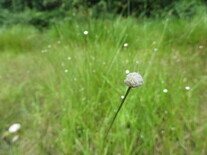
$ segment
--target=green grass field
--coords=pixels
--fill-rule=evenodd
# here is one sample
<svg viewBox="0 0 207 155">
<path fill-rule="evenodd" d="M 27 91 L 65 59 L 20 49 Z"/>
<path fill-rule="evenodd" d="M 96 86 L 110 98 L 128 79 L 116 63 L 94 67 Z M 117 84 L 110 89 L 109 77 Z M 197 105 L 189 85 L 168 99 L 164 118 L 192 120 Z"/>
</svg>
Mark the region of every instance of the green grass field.
<svg viewBox="0 0 207 155">
<path fill-rule="evenodd" d="M 176 19 L 171 17 L 160 20 L 140 18 L 140 19 L 118 17 L 114 20 L 88 19 L 90 18 L 78 19 L 68 18 L 58 23 L 47 30 L 41 31 L 29 26 L 17 25 L 0 29 L 0 138 L 0 154 L 32 154 L 36 155 L 41 154 L 121 154 L 125 155 L 138 154 L 184 154 L 203 155 L 207 154 L 207 107 L 206 103 L 207 97 L 206 91 L 207 85 L 207 17 L 205 13 L 189 19 Z M 125 94 L 127 87 L 123 82 L 126 76 L 125 70 L 132 72 L 140 72 L 145 82 L 142 86 L 131 91 L 110 132 L 107 141 L 104 141 L 104 135 L 121 101 L 121 96 Z M 21 123 L 21 128 L 18 133 L 5 136 L 9 127 L 14 123 Z M 19 135 L 19 139 L 12 144 L 11 140 L 14 135 Z M 123 47 L 124 43 L 128 43 L 128 47 Z M 83 34 L 87 29 L 88 35 Z M 162 92 L 166 88 L 168 92 Z M 190 86 L 190 90 L 185 89 Z"/>
</svg>

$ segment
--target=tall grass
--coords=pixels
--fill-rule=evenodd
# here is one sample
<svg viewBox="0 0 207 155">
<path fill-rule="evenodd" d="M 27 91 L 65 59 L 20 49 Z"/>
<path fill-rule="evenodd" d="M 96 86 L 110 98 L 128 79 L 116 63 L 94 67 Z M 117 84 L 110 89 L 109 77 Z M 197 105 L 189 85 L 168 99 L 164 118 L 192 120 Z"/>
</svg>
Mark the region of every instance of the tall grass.
<svg viewBox="0 0 207 155">
<path fill-rule="evenodd" d="M 0 46 L 1 50 L 0 57 L 0 115 L 1 119 L 0 128 L 1 136 L 12 123 L 18 122 L 22 124 L 19 141 L 9 145 L 2 138 L 0 145 L 0 154 L 125 154 L 206 154 L 207 140 L 205 136 L 207 132 L 206 115 L 206 70 L 207 22 L 206 14 L 202 14 L 190 19 L 175 19 L 170 17 L 160 20 L 125 18 L 119 17 L 112 21 L 86 18 L 82 20 L 67 19 L 43 32 L 39 32 L 31 27 L 14 26 L 0 31 Z M 121 97 L 127 88 L 123 83 L 126 69 L 133 71 L 139 71 L 144 77 L 145 82 L 141 88 L 132 90 L 108 137 L 109 141 L 104 143 L 104 134 L 120 102 Z M 185 86 L 190 86 L 190 91 L 185 90 Z M 129 47 L 123 47 L 123 43 L 128 43 Z M 83 34 L 84 29 L 88 31 L 88 35 Z M 168 89 L 167 93 L 163 93 L 163 89 Z"/>
</svg>

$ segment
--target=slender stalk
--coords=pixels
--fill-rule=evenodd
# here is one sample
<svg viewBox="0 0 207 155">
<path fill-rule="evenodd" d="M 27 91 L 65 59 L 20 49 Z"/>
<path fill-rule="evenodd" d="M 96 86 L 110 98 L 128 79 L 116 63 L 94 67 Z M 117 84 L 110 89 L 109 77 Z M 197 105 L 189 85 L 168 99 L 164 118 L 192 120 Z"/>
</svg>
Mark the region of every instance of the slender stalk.
<svg viewBox="0 0 207 155">
<path fill-rule="evenodd" d="M 123 104 L 129 93 L 131 89 L 131 88 L 130 86 L 127 90 L 125 95 L 116 113 L 114 116 L 109 128 L 108 129 L 105 136 L 105 140 L 106 140 L 109 132 L 118 114 L 123 105 Z"/>
</svg>

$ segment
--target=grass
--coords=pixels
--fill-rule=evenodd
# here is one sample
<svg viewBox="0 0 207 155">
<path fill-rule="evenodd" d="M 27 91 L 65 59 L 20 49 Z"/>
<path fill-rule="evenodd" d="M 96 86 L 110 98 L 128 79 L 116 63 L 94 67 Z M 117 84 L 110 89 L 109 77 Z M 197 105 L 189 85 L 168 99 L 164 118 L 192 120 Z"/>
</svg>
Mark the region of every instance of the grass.
<svg viewBox="0 0 207 155">
<path fill-rule="evenodd" d="M 175 19 L 171 17 L 164 19 L 139 19 L 118 17 L 114 20 L 102 20 L 86 18 L 82 19 L 73 19 L 69 18 L 53 26 L 49 29 L 41 32 L 32 27 L 19 25 L 0 29 L 0 109 L 0 133 L 2 137 L 10 125 L 14 123 L 21 123 L 22 127 L 18 134 L 20 137 L 16 143 L 8 144 L 1 137 L 0 146 L 0 154 L 199 154 L 207 154 L 207 133 L 206 114 L 207 110 L 205 89 L 207 85 L 206 81 L 207 31 L 207 20 L 206 15 L 202 14 L 189 19 Z M 144 79 L 144 84 L 139 88 L 132 90 L 118 116 L 108 136 L 108 141 L 104 142 L 105 133 L 127 88 L 123 81 L 126 75 L 125 70 L 139 71 Z M 90 31 L 88 35 L 83 34 L 84 30 Z M 190 86 L 190 91 L 185 90 L 185 86 Z M 129 47 L 123 47 L 123 43 L 128 43 Z M 164 93 L 162 89 L 168 89 L 168 93 Z"/>
</svg>

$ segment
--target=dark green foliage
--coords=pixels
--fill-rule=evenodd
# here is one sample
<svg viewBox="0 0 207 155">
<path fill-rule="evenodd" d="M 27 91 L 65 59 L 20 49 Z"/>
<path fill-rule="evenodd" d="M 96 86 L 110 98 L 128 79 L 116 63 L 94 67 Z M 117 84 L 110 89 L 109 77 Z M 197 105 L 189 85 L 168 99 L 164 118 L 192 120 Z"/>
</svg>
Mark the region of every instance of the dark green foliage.
<svg viewBox="0 0 207 155">
<path fill-rule="evenodd" d="M 125 16 L 133 15 L 139 17 L 139 16 L 152 17 L 163 17 L 167 15 L 172 15 L 178 17 L 191 17 L 195 14 L 197 10 L 197 6 L 207 4 L 207 0 L 0 0 L 0 25 L 4 24 L 21 23 L 26 23 L 34 25 L 40 27 L 48 27 L 52 21 L 58 18 L 62 18 L 70 16 L 74 14 L 82 14 L 85 16 L 91 16 L 96 18 L 104 16 L 105 17 L 109 14 L 117 14 Z"/>
<path fill-rule="evenodd" d="M 158 13 L 164 11 L 170 11 L 174 12 L 182 10 L 179 7 L 183 8 L 188 7 L 187 9 L 190 9 L 194 6 L 190 5 L 193 4 L 203 2 L 207 2 L 206 0 L 0 0 L 0 7 L 6 9 L 8 9 L 14 11 L 22 11 L 26 9 L 26 8 L 33 9 L 40 11 L 50 11 L 62 8 L 66 10 L 74 8 L 80 8 L 84 7 L 91 8 L 99 6 L 106 6 L 108 12 L 113 12 L 127 14 L 135 13 L 135 14 L 139 15 L 144 13 L 145 15 L 150 16 L 158 12 Z"/>
</svg>

